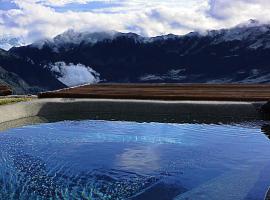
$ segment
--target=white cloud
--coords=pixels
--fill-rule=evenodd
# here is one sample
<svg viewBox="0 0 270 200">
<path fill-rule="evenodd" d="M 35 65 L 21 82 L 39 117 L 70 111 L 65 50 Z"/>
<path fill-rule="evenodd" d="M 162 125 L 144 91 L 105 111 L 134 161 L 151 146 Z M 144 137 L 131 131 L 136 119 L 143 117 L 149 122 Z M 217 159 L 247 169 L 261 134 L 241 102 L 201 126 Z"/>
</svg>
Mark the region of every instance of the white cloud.
<svg viewBox="0 0 270 200">
<path fill-rule="evenodd" d="M 57 62 L 55 63 L 45 67 L 49 68 L 59 81 L 60 81 L 64 84 L 70 87 L 85 84 L 90 84 L 97 83 L 100 81 L 99 77 L 100 75 L 90 67 L 80 64 L 75 65 L 74 63 L 67 64 L 64 62 Z"/>
<path fill-rule="evenodd" d="M 219 20 L 220 23 L 224 23 L 233 24 L 239 23 L 249 19 L 257 19 L 261 21 L 269 21 L 270 14 L 269 11 L 270 5 L 270 1 L 266 0 L 210 0 L 209 3 L 210 8 L 209 11 L 210 16 Z"/>
<path fill-rule="evenodd" d="M 159 0 L 109 0 L 13 0 L 17 7 L 7 10 L 0 10 L 0 35 L 7 34 L 15 36 L 22 36 L 26 41 L 31 42 L 46 37 L 52 37 L 69 29 L 94 31 L 113 30 L 125 32 L 135 32 L 147 36 L 153 36 L 170 33 L 179 34 L 184 34 L 192 31 L 230 27 L 252 18 L 264 21 L 270 20 L 270 1 L 266 0 L 165 0 L 167 1 Z M 90 6 L 97 2 L 108 5 L 104 7 L 94 7 L 86 11 L 74 10 L 68 6 L 71 3 L 81 6 L 83 9 L 86 5 Z M 61 12 L 53 6 L 64 8 Z"/>
</svg>

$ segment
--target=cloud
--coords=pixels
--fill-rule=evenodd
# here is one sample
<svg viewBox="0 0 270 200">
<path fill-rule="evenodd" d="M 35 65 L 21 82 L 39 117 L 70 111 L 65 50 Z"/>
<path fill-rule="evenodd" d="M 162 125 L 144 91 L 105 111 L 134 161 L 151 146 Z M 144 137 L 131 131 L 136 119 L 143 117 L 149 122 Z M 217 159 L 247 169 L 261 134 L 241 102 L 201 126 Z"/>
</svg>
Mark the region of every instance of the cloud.
<svg viewBox="0 0 270 200">
<path fill-rule="evenodd" d="M 239 23 L 242 21 L 250 19 L 257 19 L 264 22 L 269 20 L 270 15 L 269 11 L 270 5 L 270 1 L 266 0 L 210 0 L 209 3 L 210 7 L 209 12 L 210 16 L 224 23 L 225 22 L 231 24 Z"/>
<path fill-rule="evenodd" d="M 25 41 L 29 43 L 43 38 L 55 36 L 69 29 L 93 31 L 115 30 L 125 32 L 134 32 L 146 36 L 153 36 L 170 33 L 179 34 L 185 34 L 191 31 L 202 31 L 208 29 L 216 29 L 234 26 L 251 18 L 266 21 L 270 18 L 270 1 L 266 0 L 165 0 L 152 0 L 150 1 L 144 0 L 56 0 L 11 0 L 9 1 L 17 6 L 0 10 L 0 35 L 6 34 L 23 37 Z M 8 0 L 1 0 L 6 2 Z"/>
<path fill-rule="evenodd" d="M 100 75 L 90 67 L 80 64 L 75 65 L 74 63 L 67 64 L 64 62 L 57 62 L 55 63 L 45 67 L 50 69 L 57 79 L 67 86 L 72 87 L 72 86 L 76 86 L 84 84 L 90 84 L 97 83 L 100 81 L 99 77 Z"/>
</svg>

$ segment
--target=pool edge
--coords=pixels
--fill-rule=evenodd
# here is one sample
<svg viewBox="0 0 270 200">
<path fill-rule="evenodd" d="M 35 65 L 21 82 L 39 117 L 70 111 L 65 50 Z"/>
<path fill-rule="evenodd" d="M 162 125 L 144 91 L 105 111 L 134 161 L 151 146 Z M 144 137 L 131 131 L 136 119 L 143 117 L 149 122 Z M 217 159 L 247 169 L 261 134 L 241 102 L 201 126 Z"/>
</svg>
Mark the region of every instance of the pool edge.
<svg viewBox="0 0 270 200">
<path fill-rule="evenodd" d="M 65 99 L 57 98 L 55 99 L 38 99 L 27 102 L 22 102 L 14 104 L 0 106 L 0 124 L 6 122 L 16 120 L 23 118 L 39 116 L 40 117 L 63 115 L 75 113 L 108 113 L 144 116 L 153 116 L 163 114 L 170 116 L 186 115 L 195 116 L 210 116 L 213 118 L 218 118 L 222 116 L 252 119 L 260 117 L 261 113 L 260 108 L 267 102 L 238 102 L 216 101 L 168 101 L 146 100 L 131 100 L 99 99 Z"/>
</svg>

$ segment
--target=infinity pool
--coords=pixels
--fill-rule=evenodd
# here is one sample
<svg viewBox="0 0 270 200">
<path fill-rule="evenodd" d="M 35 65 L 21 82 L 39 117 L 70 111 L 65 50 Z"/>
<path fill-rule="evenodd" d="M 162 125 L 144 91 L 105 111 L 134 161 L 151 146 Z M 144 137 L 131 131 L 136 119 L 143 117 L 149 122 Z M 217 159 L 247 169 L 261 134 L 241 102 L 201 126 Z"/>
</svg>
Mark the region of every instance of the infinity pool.
<svg viewBox="0 0 270 200">
<path fill-rule="evenodd" d="M 136 200 L 175 200 L 187 199 L 198 200 L 202 199 L 209 200 L 213 199 L 248 200 L 259 200 L 263 199 L 270 183 L 270 142 L 267 136 L 270 131 L 270 127 L 262 122 L 252 122 L 241 124 L 224 125 L 220 124 L 181 124 L 159 123 L 146 123 L 111 121 L 92 120 L 84 121 L 67 121 L 34 125 L 11 129 L 0 133 L 0 199 L 23 199 L 76 199 L 109 200 L 127 199 Z"/>
</svg>

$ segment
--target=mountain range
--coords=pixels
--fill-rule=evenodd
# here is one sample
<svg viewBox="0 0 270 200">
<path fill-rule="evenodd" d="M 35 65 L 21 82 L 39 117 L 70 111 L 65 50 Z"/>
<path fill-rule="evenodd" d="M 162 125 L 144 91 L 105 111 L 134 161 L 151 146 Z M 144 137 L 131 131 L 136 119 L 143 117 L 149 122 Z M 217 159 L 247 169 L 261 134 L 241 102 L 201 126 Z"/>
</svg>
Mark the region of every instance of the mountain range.
<svg viewBox="0 0 270 200">
<path fill-rule="evenodd" d="M 233 83 L 270 83 L 270 24 L 262 24 L 255 20 L 250 21 L 229 29 L 213 30 L 201 33 L 195 32 L 180 36 L 171 34 L 155 37 L 145 37 L 132 33 L 122 33 L 113 31 L 103 32 L 77 32 L 73 30 L 69 30 L 51 39 L 42 40 L 26 46 L 14 47 L 7 51 L 0 50 L 0 80 L 12 86 L 17 93 L 35 93 L 40 91 L 57 89 L 80 84 L 101 82 L 136 83 Z"/>
</svg>

